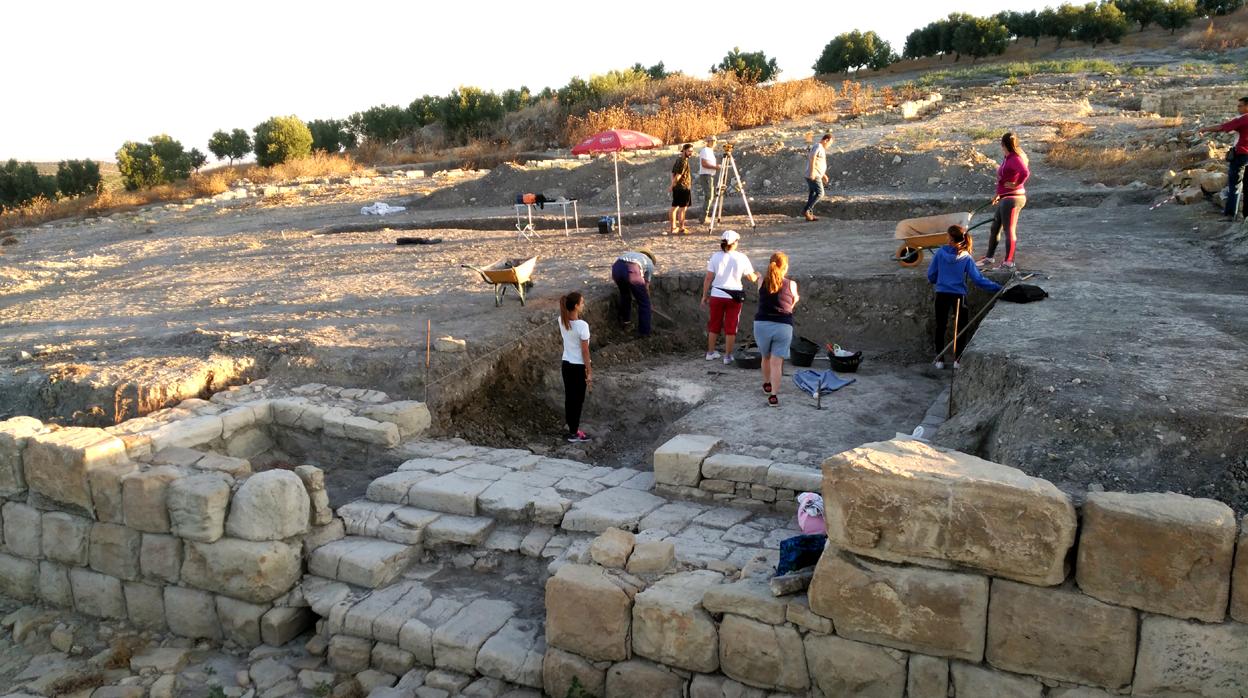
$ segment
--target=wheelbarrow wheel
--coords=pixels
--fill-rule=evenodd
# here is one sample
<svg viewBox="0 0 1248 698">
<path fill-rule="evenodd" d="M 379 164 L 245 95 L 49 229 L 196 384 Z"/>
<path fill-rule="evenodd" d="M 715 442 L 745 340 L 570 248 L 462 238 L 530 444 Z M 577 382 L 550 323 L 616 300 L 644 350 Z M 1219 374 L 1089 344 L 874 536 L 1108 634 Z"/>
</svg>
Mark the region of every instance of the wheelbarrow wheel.
<svg viewBox="0 0 1248 698">
<path fill-rule="evenodd" d="M 914 247 L 904 243 L 896 250 L 895 257 L 901 267 L 913 267 L 918 265 L 923 259 L 923 249 L 918 247 Z"/>
</svg>

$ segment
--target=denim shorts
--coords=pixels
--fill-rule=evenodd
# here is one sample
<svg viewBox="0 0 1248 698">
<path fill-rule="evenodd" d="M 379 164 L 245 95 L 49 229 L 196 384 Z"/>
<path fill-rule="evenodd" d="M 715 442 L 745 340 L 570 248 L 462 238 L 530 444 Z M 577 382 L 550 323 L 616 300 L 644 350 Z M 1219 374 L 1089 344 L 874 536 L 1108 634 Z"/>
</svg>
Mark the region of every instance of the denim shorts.
<svg viewBox="0 0 1248 698">
<path fill-rule="evenodd" d="M 773 356 L 785 359 L 789 357 L 793 333 L 793 326 L 789 324 L 776 322 L 754 320 L 754 336 L 763 357 Z"/>
</svg>

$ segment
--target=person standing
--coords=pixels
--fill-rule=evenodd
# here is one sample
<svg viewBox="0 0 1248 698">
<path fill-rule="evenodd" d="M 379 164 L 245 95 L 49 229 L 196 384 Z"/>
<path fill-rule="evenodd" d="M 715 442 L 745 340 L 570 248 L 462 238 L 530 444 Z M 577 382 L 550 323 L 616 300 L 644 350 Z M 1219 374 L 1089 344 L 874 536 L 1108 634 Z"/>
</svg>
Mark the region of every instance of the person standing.
<svg viewBox="0 0 1248 698">
<path fill-rule="evenodd" d="M 1245 174 L 1248 169 L 1248 95 L 1238 100 L 1238 117 L 1219 125 L 1199 129 L 1198 133 L 1235 131 L 1237 135 L 1237 143 L 1227 154 L 1228 166 L 1228 176 L 1227 180 L 1228 194 L 1224 208 L 1224 214 L 1228 221 L 1234 221 L 1241 211 L 1241 203 L 1248 192 L 1240 192 L 1245 186 L 1244 182 Z M 1248 211 L 1248 205 L 1244 205 L 1243 210 Z"/>
<path fill-rule="evenodd" d="M 715 181 L 719 168 L 714 150 L 717 140 L 717 136 L 711 135 L 705 139 L 705 145 L 699 152 L 699 159 L 698 182 L 702 198 L 704 214 L 701 221 L 704 225 L 709 224 L 716 194 L 715 189 Z"/>
<path fill-rule="evenodd" d="M 685 225 L 687 209 L 691 202 L 691 172 L 689 160 L 692 156 L 693 148 L 691 144 L 687 143 L 682 146 L 680 155 L 672 168 L 671 182 L 669 187 L 672 197 L 671 210 L 669 216 L 669 234 L 688 233 Z"/>
<path fill-rule="evenodd" d="M 649 249 L 643 248 L 637 251 L 631 251 L 621 254 L 612 265 L 611 273 L 619 291 L 618 310 L 618 317 L 622 326 L 630 321 L 632 303 L 635 299 L 638 309 L 638 334 L 644 337 L 651 335 L 652 308 L 648 289 L 657 265 L 656 257 Z"/>
<path fill-rule="evenodd" d="M 561 370 L 565 393 L 565 419 L 568 430 L 567 441 L 574 443 L 586 442 L 591 439 L 579 426 L 587 389 L 592 385 L 592 372 L 589 349 L 590 330 L 588 324 L 580 318 L 585 306 L 583 295 L 579 292 L 573 291 L 560 298 L 560 330 L 563 348 Z"/>
<path fill-rule="evenodd" d="M 944 369 L 944 353 L 949 312 L 956 310 L 955 334 L 960 336 L 968 322 L 968 310 L 965 303 L 967 292 L 966 277 L 970 277 L 976 286 L 986 291 L 995 293 L 1002 288 L 999 284 L 983 276 L 973 260 L 972 254 L 973 238 L 963 227 L 954 225 L 947 229 L 948 244 L 937 249 L 927 271 L 927 278 L 935 287 L 935 326 L 934 343 L 938 354 L 933 366 L 938 369 Z M 964 342 L 958 341 L 955 345 L 953 368 L 960 368 L 959 359 L 965 347 Z"/>
<path fill-rule="evenodd" d="M 789 357 L 793 333 L 793 310 L 800 298 L 796 282 L 788 278 L 789 260 L 785 252 L 776 252 L 771 255 L 766 273 L 759 288 L 759 304 L 754 320 L 754 336 L 762 356 L 763 391 L 770 406 L 778 406 L 778 395 L 784 360 Z"/>
<path fill-rule="evenodd" d="M 740 237 L 735 230 L 726 230 L 721 236 L 720 251 L 713 254 L 708 263 L 701 298 L 701 305 L 709 306 L 708 339 L 705 359 L 709 361 L 722 357 L 716 349 L 719 332 L 723 332 L 725 339 L 725 352 L 722 356 L 724 364 L 731 364 L 734 345 L 744 298 L 742 279 L 746 278 L 755 283 L 759 277 L 748 258 L 736 250 Z"/>
<path fill-rule="evenodd" d="M 1015 135 L 1008 132 L 1001 137 L 1003 160 L 998 170 L 996 189 L 992 204 L 996 206 L 986 255 L 975 264 L 983 269 L 992 266 L 996 260 L 994 256 L 1003 232 L 1007 241 L 1006 256 L 999 268 L 1015 269 L 1018 215 L 1027 203 L 1025 184 L 1030 175 L 1028 156 L 1022 150 Z"/>
<path fill-rule="evenodd" d="M 824 185 L 829 181 L 826 172 L 826 163 L 827 147 L 832 141 L 831 133 L 825 133 L 819 141 L 810 150 L 807 159 L 805 176 L 808 186 L 808 199 L 803 214 L 807 221 L 814 221 L 819 220 L 814 215 L 814 208 L 816 204 L 824 195 Z"/>
</svg>

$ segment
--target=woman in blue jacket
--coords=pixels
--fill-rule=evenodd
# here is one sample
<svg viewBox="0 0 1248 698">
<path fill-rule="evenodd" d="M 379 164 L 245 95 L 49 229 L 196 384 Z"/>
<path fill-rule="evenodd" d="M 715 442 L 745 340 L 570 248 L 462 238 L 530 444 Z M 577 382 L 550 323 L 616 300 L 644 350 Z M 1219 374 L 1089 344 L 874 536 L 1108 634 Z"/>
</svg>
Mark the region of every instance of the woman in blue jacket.
<svg viewBox="0 0 1248 698">
<path fill-rule="evenodd" d="M 928 281 L 935 285 L 935 331 L 934 342 L 938 355 L 934 364 L 937 369 L 944 369 L 944 354 L 949 313 L 958 308 L 956 332 L 960 335 L 967 324 L 968 313 L 965 303 L 967 292 L 966 277 L 970 277 L 976 286 L 986 291 L 994 293 L 1002 288 L 998 283 L 984 277 L 976 266 L 972 254 L 972 237 L 963 226 L 950 226 L 947 232 L 949 243 L 936 251 L 927 271 Z M 954 368 L 959 368 L 959 359 L 964 347 L 964 342 L 958 342 L 955 347 Z"/>
</svg>

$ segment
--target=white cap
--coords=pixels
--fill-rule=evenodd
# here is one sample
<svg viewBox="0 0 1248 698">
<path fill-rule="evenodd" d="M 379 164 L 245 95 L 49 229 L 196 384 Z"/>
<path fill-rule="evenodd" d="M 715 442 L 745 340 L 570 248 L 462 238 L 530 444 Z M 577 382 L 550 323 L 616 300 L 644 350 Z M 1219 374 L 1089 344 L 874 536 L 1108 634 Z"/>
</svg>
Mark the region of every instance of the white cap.
<svg viewBox="0 0 1248 698">
<path fill-rule="evenodd" d="M 738 242 L 741 236 L 734 230 L 725 230 L 721 236 L 721 240 L 730 244 L 734 244 Z"/>
</svg>

